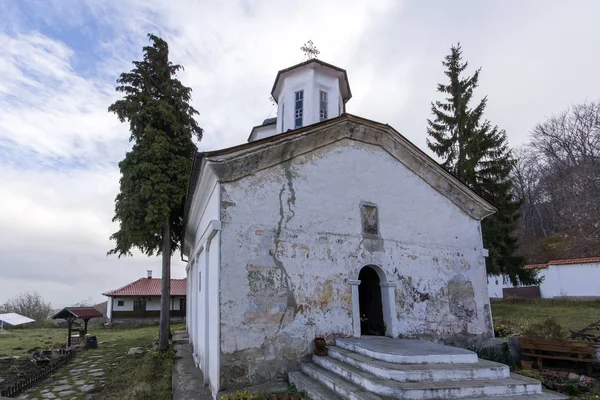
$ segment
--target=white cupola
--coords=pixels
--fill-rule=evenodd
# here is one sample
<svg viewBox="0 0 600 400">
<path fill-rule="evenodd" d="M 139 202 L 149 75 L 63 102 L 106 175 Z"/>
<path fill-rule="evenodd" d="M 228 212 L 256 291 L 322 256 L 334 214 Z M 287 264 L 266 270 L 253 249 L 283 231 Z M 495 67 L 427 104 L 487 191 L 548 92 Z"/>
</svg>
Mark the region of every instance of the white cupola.
<svg viewBox="0 0 600 400">
<path fill-rule="evenodd" d="M 263 124 L 253 128 L 248 141 L 253 141 L 310 125 L 338 116 L 345 112 L 345 104 L 351 98 L 351 94 L 347 74 L 345 70 L 316 59 L 311 59 L 278 72 L 271 93 L 272 97 L 278 105 L 277 117 L 265 120 Z"/>
</svg>

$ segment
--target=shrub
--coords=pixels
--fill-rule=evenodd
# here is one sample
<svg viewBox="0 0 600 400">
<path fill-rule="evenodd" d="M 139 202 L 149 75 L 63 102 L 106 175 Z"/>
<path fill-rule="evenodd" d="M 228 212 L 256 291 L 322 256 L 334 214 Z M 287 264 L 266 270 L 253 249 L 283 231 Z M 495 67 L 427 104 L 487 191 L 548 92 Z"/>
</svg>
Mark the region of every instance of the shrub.
<svg viewBox="0 0 600 400">
<path fill-rule="evenodd" d="M 553 318 L 549 318 L 544 321 L 540 323 L 531 325 L 525 329 L 521 334 L 525 337 L 537 338 L 550 339 L 563 339 L 566 337 L 566 333 L 561 325 Z"/>
</svg>

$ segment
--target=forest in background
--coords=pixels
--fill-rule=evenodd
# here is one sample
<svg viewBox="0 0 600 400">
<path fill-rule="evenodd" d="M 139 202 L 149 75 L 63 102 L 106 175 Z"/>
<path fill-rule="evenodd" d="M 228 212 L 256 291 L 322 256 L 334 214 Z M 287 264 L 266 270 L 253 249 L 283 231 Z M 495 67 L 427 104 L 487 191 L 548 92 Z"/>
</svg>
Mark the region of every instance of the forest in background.
<svg viewBox="0 0 600 400">
<path fill-rule="evenodd" d="M 529 263 L 542 263 L 554 259 L 593 257 L 600 256 L 600 102 L 588 102 L 575 105 L 537 125 L 531 132 L 529 142 L 513 152 L 517 161 L 511 176 L 516 197 L 522 200 L 517 227 L 520 254 L 524 255 Z"/>
</svg>

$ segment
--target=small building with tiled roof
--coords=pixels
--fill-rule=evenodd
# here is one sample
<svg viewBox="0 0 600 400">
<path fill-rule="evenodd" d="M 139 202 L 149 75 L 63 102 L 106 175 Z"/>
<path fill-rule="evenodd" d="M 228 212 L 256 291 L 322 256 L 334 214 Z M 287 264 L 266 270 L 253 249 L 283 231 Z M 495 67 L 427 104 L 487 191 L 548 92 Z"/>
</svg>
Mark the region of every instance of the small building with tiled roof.
<svg viewBox="0 0 600 400">
<path fill-rule="evenodd" d="M 161 287 L 162 283 L 161 279 L 152 278 L 152 271 L 148 271 L 147 276 L 123 286 L 103 293 L 103 295 L 108 297 L 107 312 L 107 318 L 111 323 L 120 322 L 132 322 L 140 320 L 148 321 L 153 320 L 158 320 L 160 316 L 161 298 Z M 185 319 L 186 309 L 186 298 L 187 286 L 186 279 L 171 279 L 170 288 L 170 312 L 172 321 L 179 321 Z"/>
</svg>

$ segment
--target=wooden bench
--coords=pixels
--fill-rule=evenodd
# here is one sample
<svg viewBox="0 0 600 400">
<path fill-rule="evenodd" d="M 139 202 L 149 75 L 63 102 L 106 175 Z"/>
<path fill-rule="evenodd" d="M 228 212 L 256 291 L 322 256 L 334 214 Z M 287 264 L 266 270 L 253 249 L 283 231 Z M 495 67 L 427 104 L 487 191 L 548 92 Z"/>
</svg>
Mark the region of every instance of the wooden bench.
<svg viewBox="0 0 600 400">
<path fill-rule="evenodd" d="M 528 356 L 535 359 L 539 369 L 543 369 L 543 359 L 561 360 L 577 362 L 586 364 L 588 375 L 592 375 L 593 369 L 592 363 L 600 363 L 600 362 L 595 356 L 595 349 L 592 343 L 576 342 L 554 339 L 544 339 L 521 337 L 520 344 L 522 355 Z"/>
</svg>

